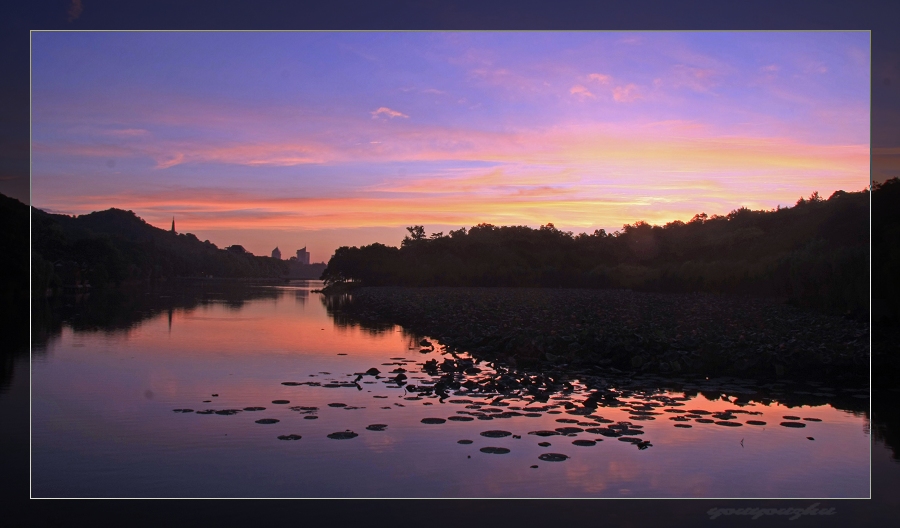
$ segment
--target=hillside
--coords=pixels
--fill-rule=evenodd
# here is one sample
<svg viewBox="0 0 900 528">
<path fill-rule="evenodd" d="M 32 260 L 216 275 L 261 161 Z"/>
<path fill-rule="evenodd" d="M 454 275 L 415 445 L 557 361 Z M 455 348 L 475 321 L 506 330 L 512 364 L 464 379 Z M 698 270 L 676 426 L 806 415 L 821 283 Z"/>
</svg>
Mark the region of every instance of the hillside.
<svg viewBox="0 0 900 528">
<path fill-rule="evenodd" d="M 238 278 L 281 277 L 287 273 L 287 263 L 268 257 L 257 256 L 241 251 L 222 249 L 208 241 L 199 241 L 195 235 L 188 233 L 174 233 L 149 225 L 132 211 L 113 209 L 77 216 L 50 214 L 38 209 L 32 209 L 32 252 L 33 291 L 37 293 L 80 284 L 86 281 L 94 288 L 126 281 L 163 279 L 175 277 L 217 277 Z"/>
</svg>

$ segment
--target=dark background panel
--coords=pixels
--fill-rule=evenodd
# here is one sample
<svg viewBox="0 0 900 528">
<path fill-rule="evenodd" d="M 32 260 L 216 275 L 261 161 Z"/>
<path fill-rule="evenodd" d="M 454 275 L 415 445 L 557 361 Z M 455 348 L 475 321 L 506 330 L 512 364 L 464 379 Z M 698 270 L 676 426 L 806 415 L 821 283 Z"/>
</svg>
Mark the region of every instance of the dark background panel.
<svg viewBox="0 0 900 528">
<path fill-rule="evenodd" d="M 877 182 L 900 174 L 900 34 L 897 30 L 900 10 L 896 1 L 827 2 L 806 0 L 753 2 L 634 0 L 626 2 L 597 0 L 504 2 L 482 0 L 450 1 L 427 0 L 255 1 L 214 0 L 134 2 L 110 0 L 46 0 L 6 5 L 0 22 L 0 192 L 29 204 L 29 30 L 52 30 L 381 29 L 400 30 L 520 29 L 599 30 L 872 30 L 872 121 L 873 175 Z M 11 325 L 3 325 L 4 347 L 24 351 L 2 365 L 16 372 L 0 397 L 0 452 L 3 471 L 1 520 L 8 526 L 53 526 L 73 524 L 79 518 L 96 525 L 251 525 L 290 522 L 313 525 L 398 524 L 501 526 L 633 525 L 694 526 L 707 523 L 734 526 L 790 523 L 786 517 L 760 518 L 724 516 L 712 521 L 707 513 L 710 508 L 807 508 L 817 501 L 618 500 L 586 501 L 547 500 L 357 501 L 99 501 L 29 500 L 27 328 L 21 328 L 22 317 L 5 318 Z M 873 467 L 873 500 L 819 501 L 818 509 L 834 508 L 835 515 L 801 518 L 803 525 L 882 526 L 900 517 L 900 472 L 888 462 Z M 21 306 L 4 306 L 4 312 L 21 312 Z"/>
</svg>

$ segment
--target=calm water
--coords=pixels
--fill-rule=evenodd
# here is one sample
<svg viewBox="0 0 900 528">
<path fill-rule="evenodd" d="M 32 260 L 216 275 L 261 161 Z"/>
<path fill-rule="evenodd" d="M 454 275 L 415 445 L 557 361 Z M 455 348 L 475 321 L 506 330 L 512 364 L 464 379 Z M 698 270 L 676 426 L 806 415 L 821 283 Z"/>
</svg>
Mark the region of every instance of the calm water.
<svg viewBox="0 0 900 528">
<path fill-rule="evenodd" d="M 489 378 L 534 375 L 447 353 L 433 337 L 408 335 L 399 327 L 376 332 L 331 319 L 320 294 L 309 292 L 322 284 L 314 281 L 257 288 L 245 296 L 211 288 L 163 308 L 167 297 L 146 294 L 155 301 L 108 309 L 101 325 L 86 314 L 38 339 L 32 366 L 32 494 L 39 497 L 868 497 L 870 440 L 865 387 L 830 387 L 790 382 L 762 385 L 740 380 L 664 380 L 652 377 L 618 379 L 605 373 L 571 371 L 559 391 L 539 397 L 484 391 Z M 433 388 L 447 359 L 465 371 L 455 375 L 464 385 L 440 397 Z M 608 394 L 593 406 L 581 404 L 597 388 Z"/>
</svg>

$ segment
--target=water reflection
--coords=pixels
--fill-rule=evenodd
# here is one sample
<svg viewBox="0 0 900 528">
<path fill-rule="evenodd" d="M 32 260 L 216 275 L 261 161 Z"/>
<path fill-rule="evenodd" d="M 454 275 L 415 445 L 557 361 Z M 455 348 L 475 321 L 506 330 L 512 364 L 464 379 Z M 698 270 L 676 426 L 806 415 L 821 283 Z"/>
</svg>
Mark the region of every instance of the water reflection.
<svg viewBox="0 0 900 528">
<path fill-rule="evenodd" d="M 443 346 L 439 337 L 416 335 L 391 325 L 363 326 L 341 312 L 341 300 L 309 292 L 319 283 L 256 286 L 208 284 L 142 293 L 131 298 L 87 298 L 62 304 L 42 344 L 49 356 L 34 367 L 34 496 L 355 496 L 360 497 L 727 496 L 868 496 L 866 388 L 830 387 L 812 383 L 765 383 L 731 378 L 707 379 L 630 376 L 596 369 L 559 367 L 538 372 Z"/>
</svg>

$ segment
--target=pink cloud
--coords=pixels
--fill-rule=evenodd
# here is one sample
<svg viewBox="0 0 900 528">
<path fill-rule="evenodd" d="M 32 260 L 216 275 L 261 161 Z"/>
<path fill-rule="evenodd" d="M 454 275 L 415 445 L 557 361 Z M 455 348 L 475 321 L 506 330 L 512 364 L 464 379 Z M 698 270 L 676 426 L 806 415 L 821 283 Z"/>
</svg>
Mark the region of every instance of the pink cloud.
<svg viewBox="0 0 900 528">
<path fill-rule="evenodd" d="M 371 112 L 373 119 L 377 119 L 381 116 L 386 116 L 392 119 L 398 117 L 408 118 L 409 116 L 398 111 L 393 110 L 387 107 L 379 107 L 376 111 Z"/>
<path fill-rule="evenodd" d="M 592 73 L 587 77 L 591 80 L 595 80 L 604 85 L 609 83 L 611 79 L 611 76 L 597 73 Z"/>
<path fill-rule="evenodd" d="M 579 97 L 583 99 L 586 98 L 595 98 L 594 94 L 591 93 L 588 89 L 581 85 L 575 85 L 570 89 L 570 93 Z"/>
<path fill-rule="evenodd" d="M 628 84 L 628 85 L 616 87 L 613 91 L 613 97 L 616 102 L 631 102 L 641 98 L 641 96 L 638 92 L 637 86 L 634 84 Z"/>
</svg>

